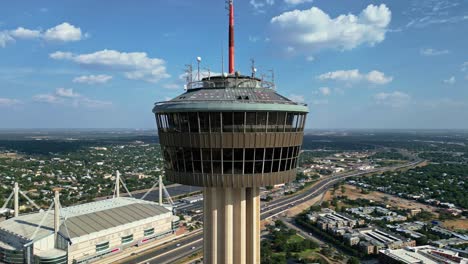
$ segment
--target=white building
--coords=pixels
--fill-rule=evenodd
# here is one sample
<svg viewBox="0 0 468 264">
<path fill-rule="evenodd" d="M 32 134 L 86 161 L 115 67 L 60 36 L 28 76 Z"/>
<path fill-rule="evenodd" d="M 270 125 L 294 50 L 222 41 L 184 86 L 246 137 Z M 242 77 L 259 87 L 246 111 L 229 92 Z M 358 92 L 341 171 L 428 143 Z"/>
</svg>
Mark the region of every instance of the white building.
<svg viewBox="0 0 468 264">
<path fill-rule="evenodd" d="M 54 212 L 42 212 L 23 215 L 0 222 L 0 263 L 87 263 L 121 251 L 127 248 L 172 235 L 178 227 L 179 218 L 173 215 L 171 206 L 161 206 L 153 202 L 124 197 L 100 201 L 63 208 L 60 212 L 60 226 L 58 232 L 57 241 L 54 241 Z"/>
</svg>

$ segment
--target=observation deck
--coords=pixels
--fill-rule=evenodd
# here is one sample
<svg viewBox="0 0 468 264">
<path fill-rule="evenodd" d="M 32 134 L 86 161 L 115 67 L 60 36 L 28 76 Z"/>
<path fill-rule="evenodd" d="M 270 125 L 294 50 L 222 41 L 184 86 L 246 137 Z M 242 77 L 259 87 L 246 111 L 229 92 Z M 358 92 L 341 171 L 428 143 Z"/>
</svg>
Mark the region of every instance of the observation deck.
<svg viewBox="0 0 468 264">
<path fill-rule="evenodd" d="M 186 85 L 186 92 L 168 101 L 156 103 L 152 112 L 163 112 L 218 111 L 271 111 L 308 112 L 307 105 L 295 102 L 275 92 L 275 86 L 272 82 L 264 81 L 254 77 L 234 75 L 229 76 L 217 76 L 209 78 L 204 78 L 200 81 L 190 82 Z"/>
<path fill-rule="evenodd" d="M 272 83 L 263 81 L 257 78 L 246 76 L 233 75 L 205 78 L 198 82 L 188 83 L 186 92 L 168 101 L 157 103 L 153 109 L 158 127 L 159 138 L 164 155 L 166 176 L 171 181 L 183 184 L 207 187 L 229 187 L 236 188 L 268 186 L 293 181 L 296 175 L 297 159 L 302 145 L 305 121 L 308 110 L 306 105 L 294 102 L 276 92 Z"/>
</svg>

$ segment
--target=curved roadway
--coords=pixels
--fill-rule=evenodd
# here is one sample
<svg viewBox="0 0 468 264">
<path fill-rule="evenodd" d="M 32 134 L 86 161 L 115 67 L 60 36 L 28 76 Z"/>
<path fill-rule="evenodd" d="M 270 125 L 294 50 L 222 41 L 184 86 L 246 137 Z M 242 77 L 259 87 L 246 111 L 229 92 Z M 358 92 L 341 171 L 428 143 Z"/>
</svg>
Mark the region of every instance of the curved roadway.
<svg viewBox="0 0 468 264">
<path fill-rule="evenodd" d="M 311 188 L 294 195 L 281 198 L 264 204 L 261 209 L 261 220 L 267 219 L 280 214 L 288 210 L 290 207 L 298 205 L 321 194 L 337 182 L 346 178 L 363 175 L 371 173 L 381 172 L 415 166 L 423 161 L 422 160 L 419 160 L 403 165 L 391 167 L 386 167 L 357 173 L 336 175 L 322 180 L 311 187 Z M 198 234 L 187 236 L 169 243 L 163 247 L 156 250 L 150 250 L 139 254 L 130 260 L 119 262 L 127 264 L 142 263 L 160 264 L 165 263 L 174 263 L 177 261 L 201 250 L 203 245 L 203 233 L 199 232 Z"/>
</svg>

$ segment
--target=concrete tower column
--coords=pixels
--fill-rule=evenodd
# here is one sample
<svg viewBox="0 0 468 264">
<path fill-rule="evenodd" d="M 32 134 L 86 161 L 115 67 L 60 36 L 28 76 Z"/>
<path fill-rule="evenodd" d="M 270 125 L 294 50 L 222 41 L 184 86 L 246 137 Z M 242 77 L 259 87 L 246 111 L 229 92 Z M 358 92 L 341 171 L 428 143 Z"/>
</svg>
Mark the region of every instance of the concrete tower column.
<svg viewBox="0 0 468 264">
<path fill-rule="evenodd" d="M 244 264 L 248 263 L 257 264 L 260 260 L 260 210 L 259 188 L 222 188 L 204 187 L 204 261 L 209 264 L 218 263 L 227 263 Z"/>
<path fill-rule="evenodd" d="M 16 181 L 14 184 L 14 191 L 13 189 L 14 195 L 14 217 L 17 217 L 19 214 L 19 189 L 18 184 Z"/>
<path fill-rule="evenodd" d="M 247 231 L 246 229 L 247 241 L 247 259 L 246 263 L 251 264 L 255 264 L 260 263 L 260 206 L 259 187 L 254 187 L 252 188 L 246 188 L 246 212 L 247 218 L 246 223 Z"/>
<path fill-rule="evenodd" d="M 218 263 L 218 225 L 218 204 L 216 192 L 216 188 L 205 187 L 203 192 L 204 196 L 204 258 L 206 263 L 211 263 L 215 264 Z"/>
<path fill-rule="evenodd" d="M 234 222 L 234 227 L 233 225 L 234 232 L 233 237 L 234 263 L 245 264 L 246 262 L 246 203 L 245 188 L 236 188 L 234 194 L 234 214 L 233 218 Z"/>
<path fill-rule="evenodd" d="M 227 264 L 233 264 L 233 239 L 234 241 L 233 232 L 233 188 L 225 188 L 224 191 L 224 234 L 224 254 L 225 258 L 224 263 Z M 238 230 L 235 231 L 238 232 Z"/>
</svg>

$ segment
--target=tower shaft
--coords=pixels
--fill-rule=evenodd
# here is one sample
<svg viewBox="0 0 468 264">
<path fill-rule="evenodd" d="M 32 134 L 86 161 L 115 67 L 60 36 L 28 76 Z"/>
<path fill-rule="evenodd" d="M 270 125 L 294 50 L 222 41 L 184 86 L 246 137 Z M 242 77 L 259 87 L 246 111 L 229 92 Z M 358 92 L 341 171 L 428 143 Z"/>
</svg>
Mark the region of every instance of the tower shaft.
<svg viewBox="0 0 468 264">
<path fill-rule="evenodd" d="M 233 188 L 205 187 L 203 192 L 204 196 L 204 256 L 206 263 L 234 263 L 251 264 L 260 263 L 260 206 L 259 187 L 247 188 Z"/>
</svg>

